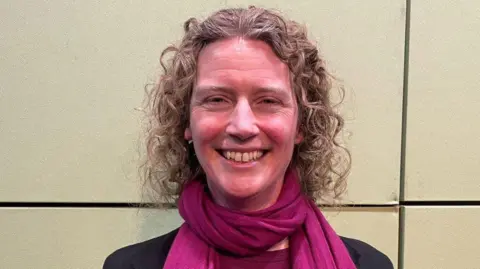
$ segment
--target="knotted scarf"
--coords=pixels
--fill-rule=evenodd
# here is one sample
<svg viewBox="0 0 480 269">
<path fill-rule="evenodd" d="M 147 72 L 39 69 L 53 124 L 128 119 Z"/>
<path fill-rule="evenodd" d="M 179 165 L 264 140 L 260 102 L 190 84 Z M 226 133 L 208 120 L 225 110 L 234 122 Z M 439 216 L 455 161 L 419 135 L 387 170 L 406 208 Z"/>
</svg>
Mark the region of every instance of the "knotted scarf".
<svg viewBox="0 0 480 269">
<path fill-rule="evenodd" d="M 199 180 L 191 180 L 186 184 L 179 201 L 179 211 L 185 222 L 180 228 L 168 255 L 164 268 L 169 269 L 218 269 L 218 249 L 240 256 L 258 255 L 267 250 L 277 243 L 288 237 L 292 268 L 311 269 L 356 269 L 343 243 L 312 200 L 303 195 L 295 171 L 290 169 L 286 172 L 282 190 L 276 203 L 268 208 L 254 212 L 244 212 L 232 210 L 218 205 L 213 202 L 204 183 Z"/>
</svg>

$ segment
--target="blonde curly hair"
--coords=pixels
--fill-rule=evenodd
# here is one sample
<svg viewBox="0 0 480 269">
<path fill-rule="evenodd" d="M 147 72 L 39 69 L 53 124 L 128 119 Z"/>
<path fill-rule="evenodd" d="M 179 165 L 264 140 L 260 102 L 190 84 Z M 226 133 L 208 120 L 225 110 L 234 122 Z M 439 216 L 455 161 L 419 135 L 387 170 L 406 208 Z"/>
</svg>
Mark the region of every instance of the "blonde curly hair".
<svg viewBox="0 0 480 269">
<path fill-rule="evenodd" d="M 218 11 L 202 21 L 192 18 L 184 22 L 184 36 L 178 46 L 168 46 L 161 54 L 160 61 L 163 71 L 161 77 L 148 91 L 146 102 L 147 120 L 146 145 L 147 153 L 145 162 L 142 167 L 144 186 L 155 194 L 154 200 L 163 203 L 173 203 L 178 198 L 186 181 L 203 172 L 192 147 L 184 138 L 184 132 L 189 124 L 190 101 L 193 87 L 196 77 L 197 61 L 200 51 L 209 44 L 218 40 L 241 36 L 249 39 L 260 40 L 268 44 L 279 58 L 288 65 L 299 110 L 299 128 L 305 139 L 295 148 L 290 165 L 298 170 L 304 193 L 314 200 L 335 201 L 345 190 L 345 179 L 350 168 L 350 152 L 336 140 L 344 125 L 343 119 L 335 110 L 331 100 L 332 78 L 326 70 L 324 62 L 314 44 L 308 39 L 305 27 L 294 21 L 285 19 L 279 12 L 256 7 L 223 9 Z M 343 89 L 339 90 L 343 99 Z"/>
</svg>

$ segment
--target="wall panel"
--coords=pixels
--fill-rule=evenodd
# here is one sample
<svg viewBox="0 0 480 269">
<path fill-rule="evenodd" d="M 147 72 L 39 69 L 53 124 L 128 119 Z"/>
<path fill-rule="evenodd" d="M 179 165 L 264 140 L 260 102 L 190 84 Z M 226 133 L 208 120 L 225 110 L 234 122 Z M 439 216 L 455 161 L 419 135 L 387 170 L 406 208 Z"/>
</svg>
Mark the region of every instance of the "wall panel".
<svg viewBox="0 0 480 269">
<path fill-rule="evenodd" d="M 398 210 L 394 208 L 344 208 L 339 211 L 327 209 L 323 210 L 327 218 L 338 234 L 346 237 L 355 238 L 363 241 L 371 245 L 382 252 L 389 257 L 396 269 L 397 267 L 398 257 Z"/>
<path fill-rule="evenodd" d="M 480 122 L 480 80 L 478 74 L 480 67 L 480 16 L 480 1 L 455 1 L 442 0 L 438 1 L 412 1 L 408 101 L 408 114 L 406 164 L 406 200 L 479 200 L 480 182 L 477 178 L 480 161 L 478 150 L 480 146 L 480 126 L 476 123 Z"/>
<path fill-rule="evenodd" d="M 480 222 L 480 207 L 406 207 L 405 220 L 405 237 L 404 256 L 405 264 L 404 268 L 409 269 L 448 269 L 452 268 L 473 269 L 479 268 L 480 260 L 480 256 L 476 247 L 480 241 L 480 235 L 478 232 L 478 225 Z"/>
<path fill-rule="evenodd" d="M 59 208 L 5 208 L 0 210 L 0 219 L 2 219 L 2 228 L 0 232 L 0 242 L 9 242 L 0 246 L 0 263 L 3 268 L 16 269 L 33 268 L 37 269 L 70 268 L 100 268 L 106 256 L 113 251 L 123 246 L 151 238 L 167 232 L 177 227 L 182 222 L 176 211 L 167 211 L 128 209 L 115 209 Z M 372 209 L 371 211 L 358 210 L 336 213 L 328 212 L 328 219 L 340 234 L 365 241 L 385 252 L 395 262 L 397 240 L 395 234 L 397 230 L 396 212 Z"/>
<path fill-rule="evenodd" d="M 0 100 L 0 114 L 3 130 L 0 134 L 0 146 L 5 153 L 0 158 L 0 184 L 0 199 L 4 201 L 138 201 L 138 137 L 141 113 L 135 111 L 143 97 L 143 85 L 155 75 L 154 68 L 162 47 L 181 36 L 181 23 L 190 16 L 203 15 L 224 5 L 221 0 L 211 0 L 200 4 L 181 4 L 165 1 L 147 1 L 141 5 L 106 1 L 99 2 L 89 1 L 65 3 L 43 2 L 34 5 L 19 1 L 0 4 L 6 15 L 0 29 L 6 42 L 0 43 L 2 92 Z M 345 138 L 353 153 L 353 165 L 348 202 L 367 203 L 393 203 L 397 200 L 400 129 L 404 8 L 403 0 L 387 2 L 378 0 L 373 5 L 355 4 L 350 1 L 327 2 L 305 1 L 293 11 L 286 1 L 277 3 L 261 2 L 265 5 L 281 8 L 302 22 L 308 22 L 311 32 L 317 38 L 334 74 L 344 80 L 348 94 L 344 111 L 348 124 Z M 228 5 L 239 4 L 231 0 Z"/>
</svg>

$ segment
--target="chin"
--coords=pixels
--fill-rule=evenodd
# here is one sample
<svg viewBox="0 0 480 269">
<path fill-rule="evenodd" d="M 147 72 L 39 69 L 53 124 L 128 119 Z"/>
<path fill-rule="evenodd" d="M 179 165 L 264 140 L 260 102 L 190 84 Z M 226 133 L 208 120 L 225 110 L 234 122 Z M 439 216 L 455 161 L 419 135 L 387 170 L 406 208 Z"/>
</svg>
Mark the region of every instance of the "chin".
<svg viewBox="0 0 480 269">
<path fill-rule="evenodd" d="M 218 204 L 231 209 L 253 211 L 261 209 L 275 202 L 271 199 L 274 197 L 269 197 L 272 192 L 272 188 L 276 188 L 272 182 L 263 181 L 267 177 L 262 173 L 256 176 L 248 175 L 234 175 L 234 173 L 228 173 L 226 177 L 219 178 L 215 178 L 212 180 L 207 180 L 211 192 L 214 199 Z"/>
<path fill-rule="evenodd" d="M 246 176 L 242 177 L 240 176 L 234 177 L 233 175 L 235 182 L 229 181 L 232 179 L 227 179 L 226 178 L 227 182 L 220 182 L 219 186 L 223 193 L 224 193 L 230 197 L 239 199 L 244 198 L 248 198 L 257 194 L 261 191 L 263 184 L 259 182 L 255 182 L 255 180 L 250 176 Z"/>
</svg>

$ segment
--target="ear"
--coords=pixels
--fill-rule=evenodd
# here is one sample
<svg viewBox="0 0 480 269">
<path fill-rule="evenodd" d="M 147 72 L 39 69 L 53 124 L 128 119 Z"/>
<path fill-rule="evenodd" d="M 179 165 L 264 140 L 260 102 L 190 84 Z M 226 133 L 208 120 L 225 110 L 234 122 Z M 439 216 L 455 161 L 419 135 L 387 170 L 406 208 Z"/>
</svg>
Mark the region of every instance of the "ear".
<svg viewBox="0 0 480 269">
<path fill-rule="evenodd" d="M 296 145 L 302 142 L 304 138 L 303 133 L 299 130 L 298 129 L 296 136 L 294 140 L 294 142 Z"/>
<path fill-rule="evenodd" d="M 184 139 L 188 141 L 192 140 L 192 135 L 191 131 L 189 127 L 187 127 L 184 132 Z"/>
</svg>

